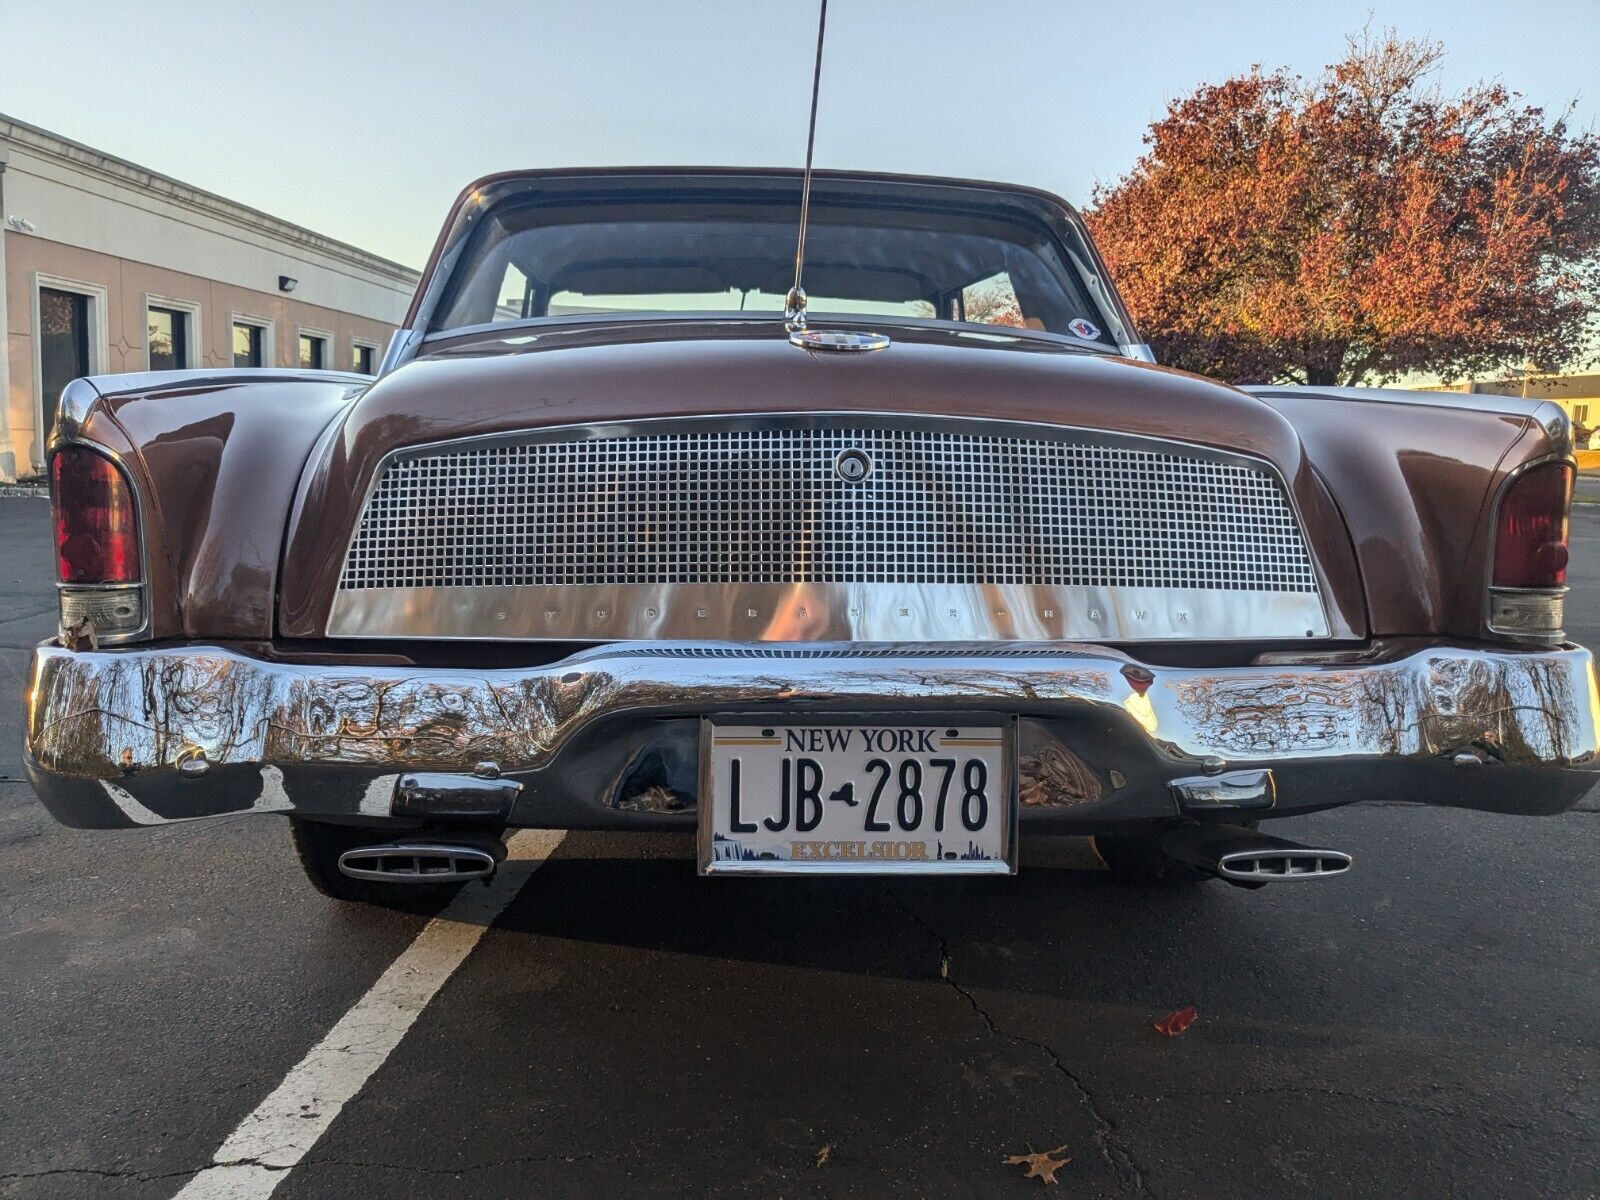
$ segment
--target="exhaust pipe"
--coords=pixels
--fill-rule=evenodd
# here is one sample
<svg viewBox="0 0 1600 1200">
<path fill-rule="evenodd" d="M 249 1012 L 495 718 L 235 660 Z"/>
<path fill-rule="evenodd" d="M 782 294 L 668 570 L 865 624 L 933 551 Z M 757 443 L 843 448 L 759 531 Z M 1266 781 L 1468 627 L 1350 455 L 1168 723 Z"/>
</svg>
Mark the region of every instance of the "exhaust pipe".
<svg viewBox="0 0 1600 1200">
<path fill-rule="evenodd" d="M 1199 868 L 1227 881 L 1250 888 L 1278 881 L 1328 878 L 1346 873 L 1352 865 L 1352 856 L 1342 851 L 1308 846 L 1241 827 L 1222 824 L 1186 824 L 1167 831 L 1162 838 L 1162 851 L 1170 858 Z"/>
<path fill-rule="evenodd" d="M 343 853 L 338 860 L 339 870 L 347 876 L 361 880 L 401 884 L 455 883 L 476 879 L 489 880 L 505 856 L 505 848 L 498 838 L 481 840 L 444 842 L 418 839 L 354 848 Z"/>
</svg>

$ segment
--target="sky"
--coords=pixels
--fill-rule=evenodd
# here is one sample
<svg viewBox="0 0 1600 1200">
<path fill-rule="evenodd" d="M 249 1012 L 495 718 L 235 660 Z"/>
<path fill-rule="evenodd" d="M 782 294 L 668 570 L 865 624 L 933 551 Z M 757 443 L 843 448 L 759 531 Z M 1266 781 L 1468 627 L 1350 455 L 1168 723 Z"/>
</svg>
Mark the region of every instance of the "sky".
<svg viewBox="0 0 1600 1200">
<path fill-rule="evenodd" d="M 475 177 L 510 168 L 650 164 L 801 165 L 816 28 L 814 0 L 586 0 L 580 3 L 360 0 L 130 4 L 125 0 L 0 0 L 0 111 L 411 266 L 421 266 L 454 196 Z M 1443 41 L 1448 54 L 1441 81 L 1451 91 L 1491 77 L 1550 109 L 1576 100 L 1578 125 L 1600 127 L 1600 0 L 1348 0 L 1108 4 L 1006 0 L 831 0 L 816 148 L 816 165 L 995 179 L 1049 189 L 1080 205 L 1136 161 L 1146 129 L 1172 99 L 1260 64 L 1313 74 L 1342 55 L 1345 37 L 1370 24 Z"/>
</svg>

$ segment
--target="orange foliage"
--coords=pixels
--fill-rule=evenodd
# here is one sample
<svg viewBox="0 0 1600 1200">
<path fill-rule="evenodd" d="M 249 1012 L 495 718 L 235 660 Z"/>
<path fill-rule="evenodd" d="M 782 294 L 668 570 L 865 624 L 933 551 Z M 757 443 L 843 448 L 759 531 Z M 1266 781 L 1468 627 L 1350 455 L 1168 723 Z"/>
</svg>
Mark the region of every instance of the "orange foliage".
<svg viewBox="0 0 1600 1200">
<path fill-rule="evenodd" d="M 1454 378 L 1529 362 L 1553 370 L 1579 356 L 1600 283 L 1600 140 L 1490 84 L 1448 98 L 1428 83 L 1443 53 L 1438 45 L 1390 35 L 1350 42 L 1347 57 L 1314 80 L 1258 70 L 1175 101 L 1147 137 L 1148 150 L 1123 181 L 1098 191 L 1087 220 L 1144 338 L 1164 363 L 1234 380 L 1356 384 L 1427 370 Z"/>
</svg>

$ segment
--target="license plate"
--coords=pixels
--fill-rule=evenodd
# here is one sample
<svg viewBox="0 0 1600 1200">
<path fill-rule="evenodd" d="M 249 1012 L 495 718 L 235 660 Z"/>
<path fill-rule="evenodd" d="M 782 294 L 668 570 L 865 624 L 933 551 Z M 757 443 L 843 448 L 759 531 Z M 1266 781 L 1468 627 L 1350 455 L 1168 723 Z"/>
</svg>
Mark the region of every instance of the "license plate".
<svg viewBox="0 0 1600 1200">
<path fill-rule="evenodd" d="M 704 750 L 699 865 L 703 874 L 870 873 L 898 874 L 945 873 L 1007 874 L 1014 871 L 1014 807 L 1010 724 L 727 724 L 708 721 L 703 725 Z"/>
</svg>

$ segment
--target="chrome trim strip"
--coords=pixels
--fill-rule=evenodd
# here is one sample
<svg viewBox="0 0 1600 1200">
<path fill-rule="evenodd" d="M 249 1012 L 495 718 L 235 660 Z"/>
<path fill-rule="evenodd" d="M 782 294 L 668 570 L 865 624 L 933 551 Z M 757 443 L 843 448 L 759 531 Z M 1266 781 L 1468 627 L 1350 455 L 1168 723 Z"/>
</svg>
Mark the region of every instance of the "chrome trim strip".
<svg viewBox="0 0 1600 1200">
<path fill-rule="evenodd" d="M 1328 623 L 1318 594 L 1135 587 L 1092 587 L 985 584 L 794 584 L 768 584 L 440 587 L 369 588 L 336 592 L 328 623 L 328 636 L 353 639 L 506 640 L 736 639 L 759 642 L 824 641 L 961 642 L 983 640 L 1134 642 L 1281 640 L 1328 637 Z"/>
<path fill-rule="evenodd" d="M 58 581 L 54 585 L 57 592 L 90 593 L 107 593 L 129 591 L 138 591 L 144 585 L 139 582 L 75 583 L 65 583 Z"/>
<path fill-rule="evenodd" d="M 497 320 L 421 333 L 413 330 L 416 339 L 405 347 L 400 362 L 417 356 L 423 349 L 474 338 L 537 340 L 541 335 L 573 328 L 652 326 L 727 326 L 740 331 L 773 326 L 773 312 L 713 310 L 676 310 L 672 311 L 605 312 Z M 913 336 L 920 332 L 985 341 L 1039 343 L 1068 351 L 1079 350 L 1107 356 L 1139 357 L 1136 345 L 1128 343 L 1113 344 L 1052 331 L 965 321 L 906 318 L 868 313 L 831 313 L 807 318 L 812 328 L 849 330 L 861 326 L 904 331 Z"/>
<path fill-rule="evenodd" d="M 1322 386 L 1312 385 L 1238 385 L 1240 390 L 1259 397 L 1277 395 L 1311 395 L 1332 400 L 1373 402 L 1464 410 L 1534 418 L 1545 424 L 1551 415 L 1541 411 L 1548 407 L 1565 422 L 1565 415 L 1558 405 L 1544 399 L 1477 393 L 1432 392 L 1394 388 Z"/>
<path fill-rule="evenodd" d="M 584 438 L 624 437 L 677 432 L 698 426 L 734 430 L 810 429 L 863 423 L 888 428 L 928 429 L 931 423 L 952 425 L 965 434 L 1045 438 L 1099 445 L 1124 445 L 1154 452 L 1169 451 L 1270 472 L 1281 486 L 1284 480 L 1275 463 L 1264 457 L 1177 438 L 1108 431 L 1103 428 L 955 414 L 913 414 L 863 408 L 859 410 L 788 410 L 744 416 L 676 416 L 530 427 L 491 434 L 443 439 L 397 447 L 388 451 L 378 463 L 363 502 L 363 508 L 386 468 L 398 459 L 424 456 L 445 450 Z"/>
<path fill-rule="evenodd" d="M 423 340 L 421 331 L 416 329 L 398 328 L 392 334 L 374 378 L 381 378 L 416 356 Z"/>
<path fill-rule="evenodd" d="M 148 371 L 86 377 L 87 381 L 105 398 L 132 392 L 189 390 L 209 387 L 274 382 L 330 383 L 366 387 L 372 383 L 372 377 L 351 372 L 327 369 L 262 367 L 258 368 L 194 368 L 163 371 Z"/>
<path fill-rule="evenodd" d="M 915 582 L 833 583 L 661 584 L 340 587 L 333 599 L 326 628 L 328 637 L 466 640 L 555 640 L 748 638 L 761 641 L 1055 640 L 1128 641 L 1303 639 L 1330 637 L 1330 625 L 1320 589 L 1311 592 L 1195 588 Z M 1034 422 L 876 412 L 833 411 L 737 417 L 675 417 L 546 427 L 395 448 L 376 465 L 347 541 L 340 578 L 346 578 L 366 513 L 392 465 L 406 460 L 506 446 L 704 432 L 765 432 L 859 427 L 1033 439 L 1138 450 L 1242 467 L 1269 477 L 1295 526 L 1312 574 L 1318 573 L 1301 514 L 1276 465 L 1263 458 L 1177 440 Z"/>
</svg>

